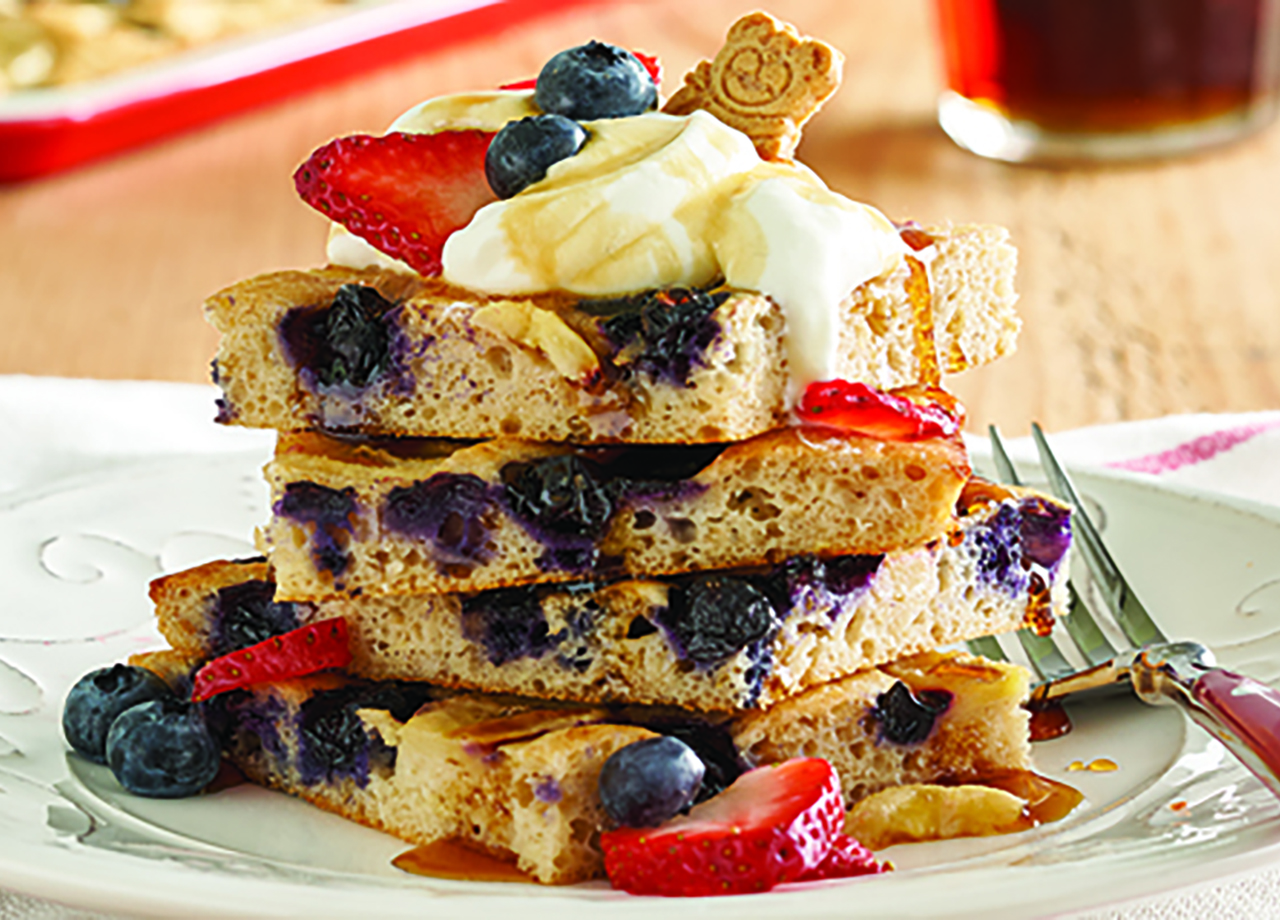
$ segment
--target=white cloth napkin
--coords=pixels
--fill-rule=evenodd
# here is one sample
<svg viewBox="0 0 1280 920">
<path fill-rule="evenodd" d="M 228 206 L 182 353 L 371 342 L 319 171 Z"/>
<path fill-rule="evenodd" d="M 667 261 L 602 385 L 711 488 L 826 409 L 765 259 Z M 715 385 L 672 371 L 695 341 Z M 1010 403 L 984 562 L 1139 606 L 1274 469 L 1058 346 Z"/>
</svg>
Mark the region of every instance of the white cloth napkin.
<svg viewBox="0 0 1280 920">
<path fill-rule="evenodd" d="M 1280 411 L 1234 414 L 1193 414 L 1050 433 L 1055 453 L 1066 466 L 1080 467 L 1097 466 L 1137 473 L 1157 481 L 1173 483 L 1280 506 Z M 1035 457 L 1029 439 L 1018 439 L 1012 444 L 1017 456 Z"/>
<path fill-rule="evenodd" d="M 215 388 L 183 384 L 0 376 L 0 495 L 47 485 L 69 476 L 156 455 L 261 451 L 265 459 L 273 442 L 273 433 L 221 427 L 213 424 Z M 1280 506 L 1280 411 L 1228 415 L 1185 415 L 1050 434 L 1056 451 L 1066 466 L 1098 466 L 1129 470 L 1153 478 Z M 1280 920 L 1280 869 L 1210 886 L 1082 915 L 1089 920 L 1144 920 L 1212 917 L 1233 920 Z M 0 920 L 102 920 L 106 915 L 86 913 L 0 889 Z M 1034 450 L 1025 438 L 1009 442 L 1015 458 L 1033 459 Z"/>
</svg>

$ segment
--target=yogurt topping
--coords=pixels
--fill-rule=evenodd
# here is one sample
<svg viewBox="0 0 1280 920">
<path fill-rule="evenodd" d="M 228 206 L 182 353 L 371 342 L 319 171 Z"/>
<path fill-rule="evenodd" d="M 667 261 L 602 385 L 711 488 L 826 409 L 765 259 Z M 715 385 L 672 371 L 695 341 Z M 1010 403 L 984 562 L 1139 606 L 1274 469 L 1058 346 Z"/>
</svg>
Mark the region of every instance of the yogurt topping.
<svg viewBox="0 0 1280 920">
<path fill-rule="evenodd" d="M 783 308 L 787 321 L 786 342 L 789 366 L 789 404 L 794 405 L 810 383 L 838 378 L 840 305 L 852 290 L 896 265 L 908 250 L 891 222 L 877 210 L 830 191 L 808 171 L 780 170 L 773 176 L 758 168 L 741 190 L 731 198 L 715 248 L 726 282 L 733 287 L 764 292 Z"/>
<path fill-rule="evenodd" d="M 500 294 L 519 294 L 559 289 L 590 296 L 623 293 L 678 284 L 704 285 L 721 276 L 713 245 L 726 199 L 749 172 L 761 164 L 749 138 L 700 111 L 687 117 L 653 114 L 586 124 L 591 137 L 578 154 L 553 164 L 545 178 L 517 196 L 482 208 L 469 225 L 451 236 L 444 247 L 445 278 L 465 286 Z"/>
<path fill-rule="evenodd" d="M 657 113 L 585 123 L 590 138 L 578 154 L 552 165 L 544 179 L 511 198 L 485 206 L 444 244 L 444 279 L 486 293 L 511 295 L 563 290 L 587 296 L 609 296 L 674 285 L 707 285 L 722 277 L 730 287 L 765 293 L 782 307 L 786 320 L 791 402 L 796 401 L 809 383 L 837 377 L 839 305 L 854 288 L 894 267 L 909 250 L 890 221 L 879 211 L 830 191 L 813 172 L 796 163 L 761 161 L 749 137 L 698 110 L 687 117 Z M 447 128 L 498 129 L 508 121 L 535 113 L 531 92 L 494 92 L 442 97 L 415 107 L 393 123 L 391 131 L 427 133 Z M 379 266 L 409 269 L 340 228 L 331 234 L 328 253 L 330 262 L 355 267 Z"/>
<path fill-rule="evenodd" d="M 522 91 L 493 91 L 457 94 L 430 99 L 408 110 L 393 122 L 387 132 L 430 133 L 445 129 L 471 129 L 497 131 L 509 121 L 540 113 L 534 102 L 532 90 Z"/>
</svg>

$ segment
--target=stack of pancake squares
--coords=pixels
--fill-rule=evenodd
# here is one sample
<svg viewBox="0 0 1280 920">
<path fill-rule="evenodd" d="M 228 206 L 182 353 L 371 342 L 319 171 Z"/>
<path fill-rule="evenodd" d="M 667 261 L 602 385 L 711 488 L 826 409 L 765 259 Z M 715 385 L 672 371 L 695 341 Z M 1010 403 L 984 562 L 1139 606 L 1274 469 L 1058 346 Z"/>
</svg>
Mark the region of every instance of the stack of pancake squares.
<svg viewBox="0 0 1280 920">
<path fill-rule="evenodd" d="M 901 784 L 969 782 L 1029 766 L 1025 671 L 943 647 L 1014 629 L 1061 606 L 1069 530 L 1067 509 L 1050 498 L 974 480 L 959 431 L 890 438 L 801 421 L 790 407 L 783 312 L 767 295 L 724 287 L 655 290 L 602 300 L 556 294 L 498 298 L 404 271 L 331 267 L 258 276 L 211 297 L 206 312 L 223 337 L 215 368 L 222 422 L 278 430 L 278 448 L 266 469 L 271 515 L 257 535 L 264 558 L 214 562 L 156 580 L 151 591 L 168 649 L 138 659 L 180 684 L 204 663 L 297 628 L 340 617 L 349 637 L 349 666 L 225 693 L 206 704 L 229 757 L 249 778 L 419 845 L 447 839 L 511 859 L 541 883 L 567 883 L 603 875 L 598 836 L 609 825 L 595 788 L 600 767 L 613 751 L 658 732 L 685 739 L 707 764 L 706 796 L 747 768 L 800 756 L 826 757 L 838 770 L 847 804 Z M 901 228 L 911 254 L 851 293 L 840 309 L 839 377 L 885 391 L 928 394 L 953 415 L 937 377 L 987 363 L 1013 350 L 1015 252 L 999 227 L 909 227 Z"/>
</svg>

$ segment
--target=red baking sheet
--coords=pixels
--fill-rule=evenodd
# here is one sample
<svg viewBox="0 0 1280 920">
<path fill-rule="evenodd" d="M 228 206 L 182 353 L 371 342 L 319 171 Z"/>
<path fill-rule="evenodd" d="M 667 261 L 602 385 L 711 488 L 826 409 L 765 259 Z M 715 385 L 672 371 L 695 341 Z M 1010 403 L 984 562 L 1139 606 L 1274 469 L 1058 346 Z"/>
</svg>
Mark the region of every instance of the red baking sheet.
<svg viewBox="0 0 1280 920">
<path fill-rule="evenodd" d="M 0 183 L 28 179 L 59 171 L 189 129 L 259 105 L 311 90 L 457 42 L 474 38 L 524 20 L 590 0 L 393 0 L 353 7 L 320 21 L 190 52 L 90 84 L 54 89 L 26 91 L 0 98 Z"/>
</svg>

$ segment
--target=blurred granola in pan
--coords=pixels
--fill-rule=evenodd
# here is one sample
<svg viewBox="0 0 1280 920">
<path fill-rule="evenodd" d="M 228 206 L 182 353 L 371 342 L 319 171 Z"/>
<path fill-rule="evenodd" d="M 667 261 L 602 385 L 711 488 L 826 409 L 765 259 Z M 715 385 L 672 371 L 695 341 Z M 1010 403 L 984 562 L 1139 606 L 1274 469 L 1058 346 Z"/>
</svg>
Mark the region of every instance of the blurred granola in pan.
<svg viewBox="0 0 1280 920">
<path fill-rule="evenodd" d="M 157 58 L 220 39 L 248 33 L 335 6 L 346 5 L 352 0 L 107 0 L 0 0 L 0 94 L 23 89 L 68 85 L 110 75 Z"/>
</svg>

